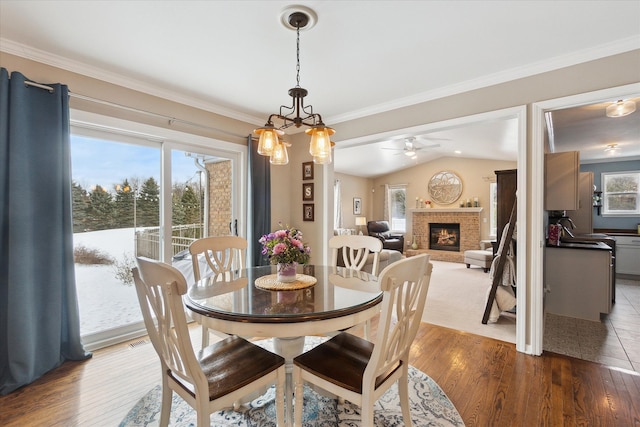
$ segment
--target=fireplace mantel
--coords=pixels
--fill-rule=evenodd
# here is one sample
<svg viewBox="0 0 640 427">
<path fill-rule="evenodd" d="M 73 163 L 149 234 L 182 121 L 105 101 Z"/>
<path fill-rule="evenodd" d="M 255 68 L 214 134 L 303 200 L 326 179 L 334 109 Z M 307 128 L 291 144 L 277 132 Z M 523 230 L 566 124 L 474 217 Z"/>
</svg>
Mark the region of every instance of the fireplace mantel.
<svg viewBox="0 0 640 427">
<path fill-rule="evenodd" d="M 470 207 L 468 208 L 419 208 L 409 209 L 410 212 L 417 213 L 422 212 L 426 213 L 433 212 L 443 212 L 441 213 L 450 212 L 463 212 L 472 213 L 476 212 L 478 213 L 482 211 L 484 207 Z"/>
</svg>

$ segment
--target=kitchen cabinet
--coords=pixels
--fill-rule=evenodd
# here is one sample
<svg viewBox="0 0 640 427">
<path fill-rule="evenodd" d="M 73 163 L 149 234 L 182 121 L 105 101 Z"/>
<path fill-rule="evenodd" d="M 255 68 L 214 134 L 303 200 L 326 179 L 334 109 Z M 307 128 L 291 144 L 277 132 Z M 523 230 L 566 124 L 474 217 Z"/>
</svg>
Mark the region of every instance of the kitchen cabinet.
<svg viewBox="0 0 640 427">
<path fill-rule="evenodd" d="M 580 172 L 579 177 L 578 210 L 570 210 L 566 213 L 572 220 L 575 225 L 575 228 L 571 230 L 573 234 L 591 234 L 593 229 L 593 217 L 594 213 L 593 206 L 593 187 L 594 177 L 593 172 Z"/>
<path fill-rule="evenodd" d="M 616 260 L 617 262 L 616 267 L 617 273 L 621 274 L 640 275 L 640 236 L 631 235 L 627 236 L 615 235 L 617 249 L 616 254 Z"/>
<path fill-rule="evenodd" d="M 513 205 L 516 199 L 517 183 L 517 169 L 512 169 L 510 170 L 501 170 L 495 171 L 496 176 L 496 180 L 497 222 L 497 242 L 500 243 L 502 233 L 505 226 L 509 220 Z"/>
<path fill-rule="evenodd" d="M 600 242 L 594 242 L 584 246 L 592 249 L 561 247 L 546 247 L 544 264 L 545 292 L 544 307 L 546 312 L 558 315 L 595 321 L 600 321 L 600 313 L 610 313 L 612 305 L 612 281 L 613 269 L 611 252 L 605 244 Z"/>
<path fill-rule="evenodd" d="M 578 210 L 579 168 L 579 151 L 568 151 L 570 152 L 549 153 L 545 154 L 545 204 L 544 209 L 548 211 Z"/>
</svg>

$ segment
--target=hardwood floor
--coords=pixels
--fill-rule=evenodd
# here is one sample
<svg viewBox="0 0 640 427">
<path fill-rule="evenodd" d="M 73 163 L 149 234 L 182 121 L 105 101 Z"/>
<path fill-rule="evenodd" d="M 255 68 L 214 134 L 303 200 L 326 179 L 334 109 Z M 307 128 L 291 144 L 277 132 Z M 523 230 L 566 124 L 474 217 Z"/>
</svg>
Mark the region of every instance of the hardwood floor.
<svg viewBox="0 0 640 427">
<path fill-rule="evenodd" d="M 442 388 L 457 408 L 467 426 L 640 426 L 640 374 L 552 353 L 537 357 L 517 353 L 513 344 L 423 323 L 411 351 L 412 365 L 431 376 Z M 0 396 L 0 426 L 117 426 L 131 408 L 146 392 L 159 383 L 159 361 L 147 337 L 95 351 L 93 358 L 83 362 L 68 362 L 29 385 L 7 396 Z M 191 328 L 194 345 L 197 344 L 200 328 L 196 324 Z"/>
</svg>

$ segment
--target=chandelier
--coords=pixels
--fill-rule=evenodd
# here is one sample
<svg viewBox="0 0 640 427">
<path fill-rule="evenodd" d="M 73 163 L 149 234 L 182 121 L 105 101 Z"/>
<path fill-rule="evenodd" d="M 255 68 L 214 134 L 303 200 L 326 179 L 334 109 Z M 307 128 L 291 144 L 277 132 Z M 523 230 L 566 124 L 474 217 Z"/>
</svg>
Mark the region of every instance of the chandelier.
<svg viewBox="0 0 640 427">
<path fill-rule="evenodd" d="M 281 105 L 278 114 L 271 114 L 263 127 L 253 130 L 259 135 L 258 154 L 270 157 L 270 164 L 283 165 L 288 163 L 287 147 L 291 145 L 282 139 L 285 129 L 291 126 L 300 127 L 304 125 L 310 127 L 304 132 L 311 136 L 309 152 L 313 157 L 313 161 L 318 164 L 326 164 L 331 163 L 332 159 L 331 149 L 334 144 L 329 138 L 336 132 L 331 128 L 326 126 L 323 122 L 320 114 L 314 113 L 312 105 L 305 105 L 304 99 L 309 92 L 300 86 L 300 29 L 306 27 L 310 21 L 310 14 L 315 19 L 315 14 L 309 9 L 298 9 L 289 15 L 287 19 L 289 25 L 296 30 L 296 86 L 287 91 L 292 99 L 291 106 Z M 273 121 L 275 119 L 282 121 L 282 125 L 276 128 Z"/>
</svg>

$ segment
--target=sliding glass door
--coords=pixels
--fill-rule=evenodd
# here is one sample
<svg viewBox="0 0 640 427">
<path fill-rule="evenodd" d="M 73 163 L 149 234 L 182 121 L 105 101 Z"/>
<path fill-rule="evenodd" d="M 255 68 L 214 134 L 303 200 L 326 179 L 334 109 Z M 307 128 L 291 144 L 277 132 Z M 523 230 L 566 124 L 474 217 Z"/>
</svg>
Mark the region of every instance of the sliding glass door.
<svg viewBox="0 0 640 427">
<path fill-rule="evenodd" d="M 191 263 L 181 262 L 190 243 L 197 238 L 213 235 L 243 234 L 243 218 L 241 198 L 242 145 L 237 147 L 239 151 L 217 150 L 198 144 L 201 138 L 195 138 L 195 144 L 189 144 L 190 135 L 171 135 L 171 140 L 152 134 L 142 135 L 135 129 L 90 126 L 85 122 L 73 122 L 71 135 L 75 271 L 83 341 L 88 348 L 93 349 L 136 336 L 145 332 L 131 273 L 137 255 L 172 263 L 184 273 L 187 278 L 191 275 Z M 183 140 L 175 143 L 175 136 L 182 136 Z"/>
</svg>

